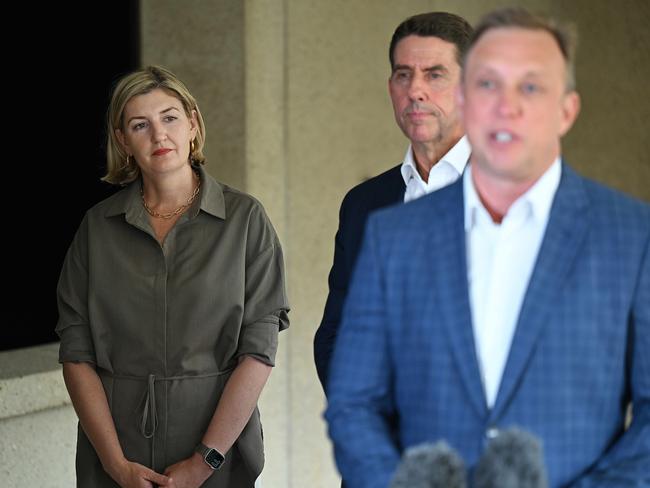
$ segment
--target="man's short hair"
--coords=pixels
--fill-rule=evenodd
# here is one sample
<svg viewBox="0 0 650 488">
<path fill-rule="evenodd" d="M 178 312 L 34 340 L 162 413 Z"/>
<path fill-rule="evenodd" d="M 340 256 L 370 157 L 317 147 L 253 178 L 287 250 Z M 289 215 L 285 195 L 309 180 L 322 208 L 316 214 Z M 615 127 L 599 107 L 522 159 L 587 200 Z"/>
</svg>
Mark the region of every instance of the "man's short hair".
<svg viewBox="0 0 650 488">
<path fill-rule="evenodd" d="M 394 51 L 399 41 L 410 35 L 414 35 L 422 37 L 436 37 L 455 45 L 456 49 L 456 57 L 459 67 L 468 48 L 472 32 L 472 27 L 466 20 L 457 15 L 445 12 L 431 12 L 417 15 L 408 18 L 398 25 L 392 36 L 389 49 L 389 59 L 392 70 L 394 67 Z"/>
<path fill-rule="evenodd" d="M 507 7 L 487 13 L 477 24 L 465 53 L 465 57 L 484 34 L 490 30 L 502 28 L 519 28 L 531 30 L 541 30 L 550 34 L 555 40 L 565 60 L 567 71 L 566 88 L 568 92 L 574 90 L 576 85 L 574 64 L 577 35 L 575 26 L 567 24 L 562 24 L 549 17 L 531 13 L 522 7 Z"/>
</svg>

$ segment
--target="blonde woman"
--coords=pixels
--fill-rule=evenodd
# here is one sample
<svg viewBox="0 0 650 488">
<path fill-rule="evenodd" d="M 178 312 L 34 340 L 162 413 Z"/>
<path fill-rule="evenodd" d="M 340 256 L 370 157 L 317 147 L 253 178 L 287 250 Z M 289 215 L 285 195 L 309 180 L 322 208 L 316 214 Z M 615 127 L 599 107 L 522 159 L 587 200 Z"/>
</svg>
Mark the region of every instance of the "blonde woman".
<svg viewBox="0 0 650 488">
<path fill-rule="evenodd" d="M 288 326 L 283 259 L 279 241 L 259 201 L 212 179 L 202 168 L 205 131 L 198 105 L 183 83 L 163 67 L 149 67 L 124 76 L 115 87 L 109 109 L 107 137 L 108 172 L 104 179 L 125 188 L 88 211 L 65 258 L 58 287 L 60 354 L 65 381 L 80 422 L 77 449 L 77 485 L 84 487 L 253 487 L 264 463 L 261 426 L 256 403 L 273 366 L 279 332 Z"/>
</svg>

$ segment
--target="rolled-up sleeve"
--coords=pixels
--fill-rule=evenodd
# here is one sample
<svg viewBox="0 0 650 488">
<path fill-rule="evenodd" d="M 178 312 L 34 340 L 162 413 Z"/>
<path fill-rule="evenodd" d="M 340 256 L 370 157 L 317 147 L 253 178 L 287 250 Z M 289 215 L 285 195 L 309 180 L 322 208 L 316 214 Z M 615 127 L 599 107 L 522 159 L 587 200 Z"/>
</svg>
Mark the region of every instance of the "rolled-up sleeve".
<svg viewBox="0 0 650 488">
<path fill-rule="evenodd" d="M 59 359 L 61 363 L 69 361 L 96 363 L 96 357 L 89 325 L 87 300 L 88 288 L 88 224 L 86 216 L 81 224 L 67 253 L 61 272 L 57 288 L 57 300 L 59 317 L 55 330 L 61 340 L 59 352 Z"/>
<path fill-rule="evenodd" d="M 278 340 L 278 333 L 289 326 L 288 312 L 289 308 L 286 292 L 283 255 L 280 243 L 261 206 L 252 214 L 249 229 L 245 283 L 245 297 L 243 321 L 237 352 L 238 356 L 248 355 L 274 367 Z"/>
</svg>

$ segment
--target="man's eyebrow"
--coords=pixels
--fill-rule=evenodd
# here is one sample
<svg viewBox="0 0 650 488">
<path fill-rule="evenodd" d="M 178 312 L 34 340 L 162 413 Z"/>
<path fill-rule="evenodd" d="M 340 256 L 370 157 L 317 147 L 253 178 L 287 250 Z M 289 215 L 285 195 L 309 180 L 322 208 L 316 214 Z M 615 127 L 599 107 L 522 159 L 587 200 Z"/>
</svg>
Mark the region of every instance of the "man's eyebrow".
<svg viewBox="0 0 650 488">
<path fill-rule="evenodd" d="M 445 65 L 441 64 L 437 64 L 430 67 L 425 68 L 425 70 L 423 71 L 432 72 L 437 71 L 441 71 L 445 72 L 449 70 L 447 68 Z"/>
<path fill-rule="evenodd" d="M 446 66 L 442 64 L 438 64 L 431 66 L 427 67 L 422 71 L 431 72 L 447 72 L 448 70 Z M 412 66 L 400 64 L 396 64 L 393 68 L 393 72 L 400 70 L 414 71 Z"/>
<path fill-rule="evenodd" d="M 392 71 L 404 70 L 408 70 L 411 71 L 414 69 L 410 66 L 401 64 L 395 64 L 393 67 Z"/>
</svg>

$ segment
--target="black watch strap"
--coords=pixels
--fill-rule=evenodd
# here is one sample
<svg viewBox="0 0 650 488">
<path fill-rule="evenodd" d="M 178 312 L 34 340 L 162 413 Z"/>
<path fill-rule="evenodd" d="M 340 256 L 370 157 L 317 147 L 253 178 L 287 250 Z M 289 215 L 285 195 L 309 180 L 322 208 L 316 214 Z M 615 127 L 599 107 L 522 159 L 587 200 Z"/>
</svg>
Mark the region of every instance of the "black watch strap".
<svg viewBox="0 0 650 488">
<path fill-rule="evenodd" d="M 219 469 L 225 460 L 225 456 L 215 449 L 207 446 L 200 442 L 196 447 L 195 450 L 213 470 Z"/>
</svg>

